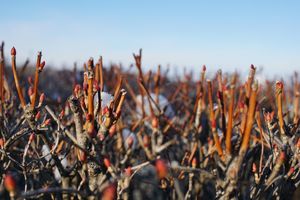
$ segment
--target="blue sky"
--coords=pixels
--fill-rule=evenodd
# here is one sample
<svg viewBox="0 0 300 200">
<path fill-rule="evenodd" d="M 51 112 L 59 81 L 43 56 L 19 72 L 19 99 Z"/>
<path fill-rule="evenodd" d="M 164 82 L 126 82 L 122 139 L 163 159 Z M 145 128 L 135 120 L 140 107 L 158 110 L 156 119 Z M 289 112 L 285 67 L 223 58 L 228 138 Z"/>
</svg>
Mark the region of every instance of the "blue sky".
<svg viewBox="0 0 300 200">
<path fill-rule="evenodd" d="M 300 4 L 296 1 L 230 1 L 115 1 L 50 1 L 16 0 L 14 1 L 1 1 L 0 6 L 0 40 L 5 40 L 7 54 L 12 46 L 16 47 L 20 63 L 28 57 L 33 61 L 37 51 L 42 50 L 43 55 L 47 62 L 59 67 L 63 65 L 71 66 L 74 61 L 81 63 L 91 57 L 97 58 L 100 54 L 104 57 L 105 63 L 113 62 L 127 65 L 133 62 L 132 53 L 143 47 L 143 65 L 147 68 L 155 67 L 158 63 L 165 66 L 169 63 L 173 70 L 185 67 L 198 70 L 204 63 L 213 71 L 221 68 L 225 71 L 239 70 L 245 72 L 252 63 L 257 66 L 263 66 L 266 74 L 274 74 L 291 73 L 295 70 L 300 68 Z"/>
</svg>

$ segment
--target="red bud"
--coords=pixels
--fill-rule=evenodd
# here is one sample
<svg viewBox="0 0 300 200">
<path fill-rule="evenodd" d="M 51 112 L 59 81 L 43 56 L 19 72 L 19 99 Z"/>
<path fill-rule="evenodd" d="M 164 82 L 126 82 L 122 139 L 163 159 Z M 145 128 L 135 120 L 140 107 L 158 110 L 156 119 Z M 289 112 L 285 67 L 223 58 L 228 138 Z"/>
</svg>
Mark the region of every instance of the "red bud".
<svg viewBox="0 0 300 200">
<path fill-rule="evenodd" d="M 29 76 L 27 79 L 29 84 L 32 85 L 33 84 L 33 80 L 32 76 Z"/>
<path fill-rule="evenodd" d="M 42 104 L 45 99 L 45 94 L 43 92 L 40 96 L 39 101 L 40 104 Z"/>
<path fill-rule="evenodd" d="M 295 170 L 294 167 L 291 167 L 289 171 L 289 173 L 290 175 L 294 173 Z"/>
<path fill-rule="evenodd" d="M 153 128 L 158 128 L 159 122 L 157 118 L 155 116 L 153 119 L 152 117 L 152 122 L 151 123 Z"/>
<path fill-rule="evenodd" d="M 116 199 L 116 186 L 113 184 L 110 185 L 106 188 L 104 190 L 102 195 L 102 199 L 105 200 L 112 200 Z"/>
<path fill-rule="evenodd" d="M 88 85 L 85 81 L 83 84 L 83 90 L 86 91 L 87 91 L 88 87 Z"/>
<path fill-rule="evenodd" d="M 83 162 L 84 164 L 86 162 L 87 158 L 87 157 L 86 153 L 80 150 L 78 150 L 78 157 L 79 161 Z"/>
<path fill-rule="evenodd" d="M 106 168 L 108 168 L 112 165 L 111 164 L 108 158 L 104 158 L 103 162 L 104 160 L 104 163 L 105 167 L 106 165 Z"/>
<path fill-rule="evenodd" d="M 14 46 L 11 50 L 11 55 L 14 56 L 16 55 L 16 50 Z"/>
<path fill-rule="evenodd" d="M 280 155 L 279 159 L 282 161 L 284 161 L 286 156 L 285 153 L 286 152 L 281 152 Z"/>
<path fill-rule="evenodd" d="M 281 89 L 282 91 L 283 87 L 283 83 L 281 81 L 277 81 L 276 83 L 276 87 L 277 89 Z"/>
<path fill-rule="evenodd" d="M 297 148 L 300 148 L 300 138 L 299 138 L 296 145 Z"/>
<path fill-rule="evenodd" d="M 244 103 L 240 101 L 238 104 L 239 109 L 244 109 L 245 105 Z"/>
<path fill-rule="evenodd" d="M 84 99 L 82 97 L 80 100 L 81 107 L 84 109 L 86 109 L 86 105 Z"/>
<path fill-rule="evenodd" d="M 88 61 L 88 65 L 89 67 L 93 67 L 93 58 L 90 58 Z"/>
<path fill-rule="evenodd" d="M 63 118 L 65 114 L 65 110 L 64 109 L 60 112 L 59 117 L 61 120 Z"/>
<path fill-rule="evenodd" d="M 45 65 L 45 61 L 41 62 L 43 63 L 40 63 L 39 67 L 39 71 L 42 71 Z"/>
<path fill-rule="evenodd" d="M 214 118 L 211 123 L 211 127 L 214 128 L 216 128 L 216 120 Z"/>
<path fill-rule="evenodd" d="M 217 91 L 217 98 L 220 99 L 221 99 L 221 92 L 219 91 Z"/>
<path fill-rule="evenodd" d="M 31 133 L 29 137 L 29 141 L 31 144 L 32 140 L 33 142 L 35 138 L 35 134 L 33 133 Z"/>
<path fill-rule="evenodd" d="M 90 122 L 91 120 L 92 122 L 92 115 L 90 114 L 86 114 L 86 121 Z"/>
<path fill-rule="evenodd" d="M 46 119 L 44 123 L 43 122 L 44 126 L 48 126 L 51 122 L 51 119 Z"/>
<path fill-rule="evenodd" d="M 104 115 L 109 112 L 109 108 L 106 106 L 105 106 L 102 111 L 102 115 Z"/>
<path fill-rule="evenodd" d="M 81 88 L 82 87 L 78 84 L 76 84 L 74 88 L 74 92 L 76 95 L 80 92 Z"/>
<path fill-rule="evenodd" d="M 35 116 L 35 120 L 39 120 L 41 116 L 41 112 L 39 110 Z"/>
<path fill-rule="evenodd" d="M 34 93 L 33 87 L 30 86 L 28 90 L 28 96 L 31 97 Z"/>
<path fill-rule="evenodd" d="M 96 132 L 94 128 L 93 124 L 89 123 L 88 126 L 87 132 L 90 137 L 95 137 L 96 136 Z"/>
<path fill-rule="evenodd" d="M 9 174 L 7 174 L 4 179 L 4 185 L 6 189 L 10 192 L 15 191 L 16 187 L 16 182 L 13 176 Z"/>
<path fill-rule="evenodd" d="M 203 65 L 202 70 L 204 73 L 206 70 L 206 65 Z"/>
<path fill-rule="evenodd" d="M 96 80 L 95 80 L 93 84 L 95 89 L 98 91 L 100 90 L 99 84 L 98 84 Z"/>
<path fill-rule="evenodd" d="M 252 172 L 255 172 L 253 173 L 257 172 L 257 168 L 255 163 L 253 163 L 252 166 Z"/>
<path fill-rule="evenodd" d="M 110 127 L 109 132 L 109 136 L 111 137 L 115 134 L 116 130 L 116 124 L 114 124 Z"/>
<path fill-rule="evenodd" d="M 271 112 L 264 113 L 264 117 L 267 122 L 272 122 L 274 117 L 274 110 L 273 112 L 269 113 Z"/>
<path fill-rule="evenodd" d="M 133 144 L 134 140 L 132 136 L 129 136 L 126 140 L 128 147 L 129 148 L 131 148 Z"/>
<path fill-rule="evenodd" d="M 132 168 L 130 166 L 126 168 L 125 169 L 124 171 L 126 176 L 131 176 L 132 174 Z"/>
<path fill-rule="evenodd" d="M 0 147 L 3 148 L 4 146 L 5 141 L 4 140 L 3 138 L 0 138 Z"/>
<path fill-rule="evenodd" d="M 148 147 L 150 143 L 150 139 L 148 135 L 144 135 L 143 139 L 143 143 L 145 147 Z"/>
<path fill-rule="evenodd" d="M 166 162 L 164 160 L 160 159 L 158 160 L 157 160 L 155 165 L 158 177 L 161 179 L 167 176 L 168 172 L 168 168 Z"/>
<path fill-rule="evenodd" d="M 100 141 L 103 141 L 105 139 L 105 135 L 101 133 L 98 133 L 97 135 Z"/>
<path fill-rule="evenodd" d="M 192 167 L 195 168 L 196 168 L 197 164 L 197 160 L 195 156 L 192 160 Z"/>
</svg>

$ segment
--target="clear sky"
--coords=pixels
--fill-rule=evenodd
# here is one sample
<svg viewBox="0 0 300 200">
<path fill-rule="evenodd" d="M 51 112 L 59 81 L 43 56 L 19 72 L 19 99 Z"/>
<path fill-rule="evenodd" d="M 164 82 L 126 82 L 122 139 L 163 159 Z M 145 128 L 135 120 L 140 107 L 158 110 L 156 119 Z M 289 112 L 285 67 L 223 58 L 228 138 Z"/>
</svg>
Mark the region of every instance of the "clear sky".
<svg viewBox="0 0 300 200">
<path fill-rule="evenodd" d="M 133 62 L 132 52 L 138 52 L 138 48 L 143 48 L 143 63 L 145 67 L 153 67 L 158 64 L 198 69 L 205 63 L 209 69 L 215 70 L 221 68 L 225 71 L 241 70 L 245 72 L 252 63 L 257 66 L 263 66 L 266 73 L 273 74 L 291 73 L 300 67 L 300 1 L 278 1 L 274 0 L 222 1 L 167 1 L 140 1 L 57 1 L 9 0 L 0 2 L 0 40 L 5 40 L 7 54 L 12 46 L 16 47 L 20 62 L 28 57 L 33 61 L 37 51 L 42 50 L 46 61 L 53 64 L 57 67 L 64 65 L 71 66 L 74 61 L 81 63 L 91 57 L 103 56 L 106 63 L 113 62 L 122 62 L 125 66 Z"/>
</svg>

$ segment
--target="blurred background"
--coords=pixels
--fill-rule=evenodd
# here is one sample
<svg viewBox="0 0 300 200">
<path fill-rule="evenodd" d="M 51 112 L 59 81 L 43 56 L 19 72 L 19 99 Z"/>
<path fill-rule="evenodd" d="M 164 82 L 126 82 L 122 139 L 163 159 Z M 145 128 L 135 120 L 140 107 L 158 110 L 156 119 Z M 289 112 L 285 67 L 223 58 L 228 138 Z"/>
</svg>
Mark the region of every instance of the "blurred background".
<svg viewBox="0 0 300 200">
<path fill-rule="evenodd" d="M 13 1 L 0 1 L 0 39 L 6 42 L 6 55 L 9 55 L 9 51 L 12 46 L 16 47 L 18 54 L 18 62 L 23 63 L 28 57 L 31 61 L 35 60 L 36 52 L 42 50 L 44 59 L 54 68 L 72 68 L 75 61 L 79 66 L 90 57 L 98 58 L 102 54 L 105 64 L 118 63 L 128 66 L 134 61 L 132 53 L 137 52 L 139 48 L 143 48 L 143 66 L 147 69 L 156 68 L 159 63 L 164 67 L 169 66 L 172 73 L 180 73 L 185 66 L 188 70 L 200 71 L 202 65 L 206 64 L 209 70 L 214 71 L 220 68 L 224 71 L 232 72 L 236 70 L 245 74 L 248 70 L 251 63 L 263 69 L 264 74 L 268 76 L 278 75 L 276 76 L 290 75 L 296 70 L 300 68 L 300 17 L 299 13 L 300 5 L 299 1 L 201 1 L 98 1 L 49 1 L 17 0 Z"/>
</svg>

